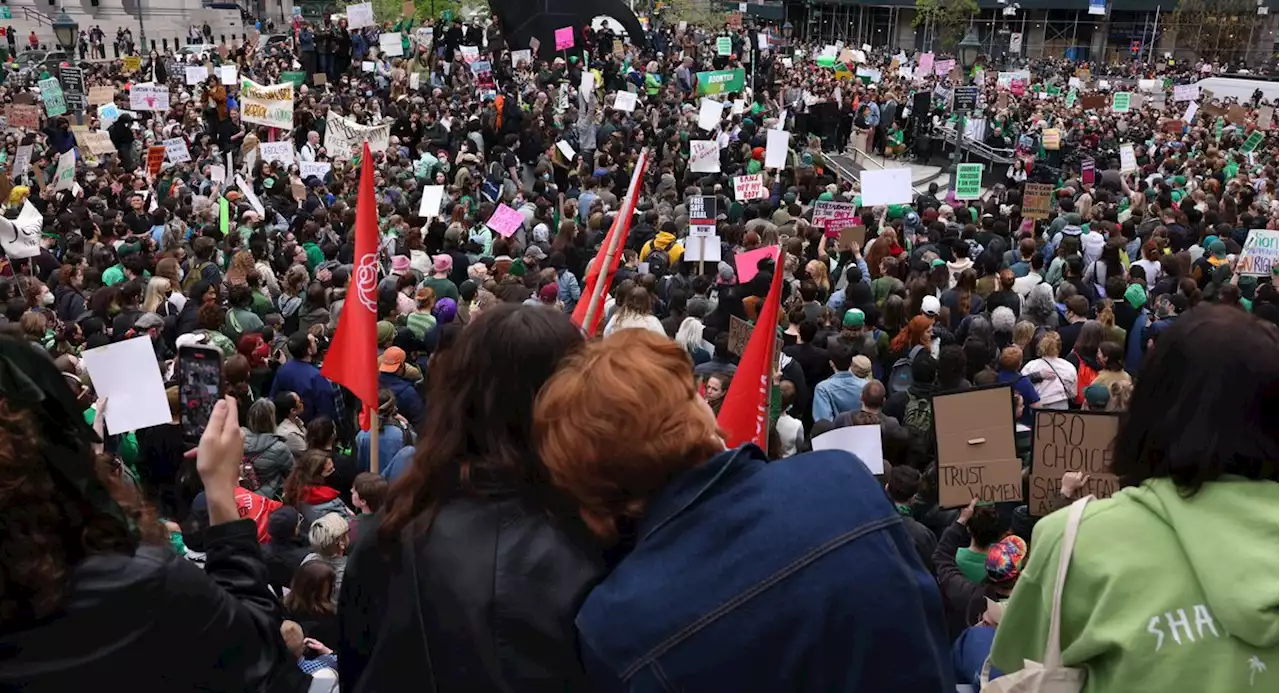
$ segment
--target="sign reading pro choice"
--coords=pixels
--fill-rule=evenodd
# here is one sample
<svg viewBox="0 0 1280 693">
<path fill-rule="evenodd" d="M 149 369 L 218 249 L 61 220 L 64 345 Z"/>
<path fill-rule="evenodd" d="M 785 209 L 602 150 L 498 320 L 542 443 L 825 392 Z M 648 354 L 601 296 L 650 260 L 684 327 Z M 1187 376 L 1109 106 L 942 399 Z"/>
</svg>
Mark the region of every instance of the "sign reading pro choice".
<svg viewBox="0 0 1280 693">
<path fill-rule="evenodd" d="M 1081 495 L 1091 494 L 1100 499 L 1109 497 L 1118 490 L 1118 479 L 1111 471 L 1113 443 L 1117 434 L 1119 418 L 1114 414 L 1048 410 L 1037 410 L 1034 422 L 1032 472 L 1029 484 L 1029 510 L 1032 516 L 1042 516 L 1054 511 L 1066 503 L 1059 494 L 1064 473 L 1079 472 L 1088 475 L 1089 479 L 1081 491 Z"/>
</svg>

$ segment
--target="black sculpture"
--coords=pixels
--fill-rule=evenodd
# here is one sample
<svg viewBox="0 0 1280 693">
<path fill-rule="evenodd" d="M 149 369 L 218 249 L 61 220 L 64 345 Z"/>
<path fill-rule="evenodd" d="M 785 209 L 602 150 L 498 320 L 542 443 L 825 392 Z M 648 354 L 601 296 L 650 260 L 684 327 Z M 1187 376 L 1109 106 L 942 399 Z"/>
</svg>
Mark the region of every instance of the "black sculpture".
<svg viewBox="0 0 1280 693">
<path fill-rule="evenodd" d="M 619 0 L 490 0 L 489 6 L 498 17 L 503 35 L 510 50 L 530 48 L 530 38 L 535 38 L 541 43 L 536 57 L 549 60 L 555 56 L 555 31 L 564 27 L 572 27 L 574 35 L 574 47 L 569 52 L 580 54 L 583 46 L 582 28 L 590 25 L 592 18 L 603 15 L 611 17 L 620 23 L 627 33 L 633 45 L 646 46 L 644 29 L 632 11 Z"/>
</svg>

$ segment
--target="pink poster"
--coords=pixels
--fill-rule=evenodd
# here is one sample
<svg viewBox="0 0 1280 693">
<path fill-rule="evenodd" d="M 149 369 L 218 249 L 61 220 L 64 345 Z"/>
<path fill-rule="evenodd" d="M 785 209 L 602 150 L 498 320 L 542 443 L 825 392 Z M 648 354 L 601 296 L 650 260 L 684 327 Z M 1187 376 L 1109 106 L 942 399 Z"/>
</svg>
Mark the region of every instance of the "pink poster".
<svg viewBox="0 0 1280 693">
<path fill-rule="evenodd" d="M 922 54 L 919 58 L 918 65 L 917 74 L 923 74 L 927 75 L 932 73 L 934 64 L 934 56 L 931 52 Z"/>
<path fill-rule="evenodd" d="M 738 253 L 734 259 L 738 283 L 746 283 L 755 277 L 758 272 L 758 263 L 765 258 L 776 258 L 780 247 L 776 246 L 768 246 L 749 251 Z"/>
<path fill-rule="evenodd" d="M 565 50 L 574 46 L 574 37 L 572 27 L 564 27 L 556 30 L 554 35 L 556 46 L 556 50 Z"/>
<path fill-rule="evenodd" d="M 938 76 L 945 76 L 951 72 L 956 66 L 956 62 L 953 58 L 948 60 L 938 61 L 934 65 L 934 73 Z"/>
<path fill-rule="evenodd" d="M 520 227 L 524 220 L 523 214 L 504 204 L 499 204 L 487 222 L 488 226 L 505 238 L 513 235 Z"/>
</svg>

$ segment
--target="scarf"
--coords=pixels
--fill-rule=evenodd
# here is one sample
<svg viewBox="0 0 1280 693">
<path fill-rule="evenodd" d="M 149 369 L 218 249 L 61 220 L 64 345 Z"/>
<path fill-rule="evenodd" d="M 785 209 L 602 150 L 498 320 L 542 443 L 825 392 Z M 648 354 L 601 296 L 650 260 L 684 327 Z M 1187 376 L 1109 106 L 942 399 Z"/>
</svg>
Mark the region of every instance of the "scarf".
<svg viewBox="0 0 1280 693">
<path fill-rule="evenodd" d="M 308 486 L 303 489 L 301 496 L 302 502 L 311 505 L 320 505 L 335 500 L 339 495 L 339 491 L 327 486 Z"/>
</svg>

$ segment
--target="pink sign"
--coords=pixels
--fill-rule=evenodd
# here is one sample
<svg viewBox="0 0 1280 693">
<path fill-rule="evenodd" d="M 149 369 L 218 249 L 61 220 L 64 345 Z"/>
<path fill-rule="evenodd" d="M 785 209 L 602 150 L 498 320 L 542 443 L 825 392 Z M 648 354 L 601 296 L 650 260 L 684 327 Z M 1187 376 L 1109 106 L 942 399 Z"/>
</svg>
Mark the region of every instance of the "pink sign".
<svg viewBox="0 0 1280 693">
<path fill-rule="evenodd" d="M 572 27 L 564 27 L 556 30 L 554 35 L 556 46 L 556 50 L 565 50 L 574 46 L 574 37 Z"/>
<path fill-rule="evenodd" d="M 948 60 L 938 61 L 934 64 L 934 73 L 938 76 L 945 76 L 951 72 L 956 66 L 956 62 L 953 58 Z"/>
<path fill-rule="evenodd" d="M 932 72 L 934 64 L 934 55 L 931 53 L 925 53 L 920 56 L 918 62 L 918 73 L 929 74 Z"/>
<path fill-rule="evenodd" d="M 848 227 L 858 226 L 862 225 L 861 216 L 855 213 L 847 213 L 841 212 L 824 220 L 825 225 L 824 230 L 824 236 L 830 238 L 839 238 L 841 230 Z"/>
<path fill-rule="evenodd" d="M 738 283 L 746 283 L 756 276 L 758 272 L 758 263 L 765 258 L 776 258 L 779 248 L 778 246 L 768 246 L 739 253 L 734 258 Z"/>
<path fill-rule="evenodd" d="M 492 229 L 505 238 L 512 236 L 524 221 L 523 215 L 519 212 L 504 204 L 499 204 L 486 224 Z"/>
<path fill-rule="evenodd" d="M 1020 97 L 1024 95 L 1026 86 L 1021 80 L 1012 80 L 1010 83 L 1010 89 L 1014 96 Z"/>
</svg>

